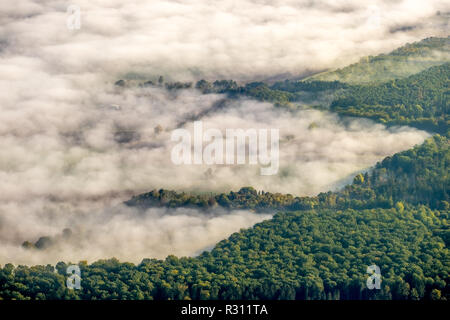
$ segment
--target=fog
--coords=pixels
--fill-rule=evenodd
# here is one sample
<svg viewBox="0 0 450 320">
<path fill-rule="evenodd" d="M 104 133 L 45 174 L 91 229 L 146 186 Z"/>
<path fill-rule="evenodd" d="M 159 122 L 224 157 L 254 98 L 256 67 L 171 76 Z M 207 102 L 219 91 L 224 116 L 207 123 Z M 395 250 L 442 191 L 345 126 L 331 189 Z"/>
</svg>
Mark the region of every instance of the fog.
<svg viewBox="0 0 450 320">
<path fill-rule="evenodd" d="M 135 209 L 119 206 L 105 210 L 100 210 L 95 214 L 83 213 L 83 207 L 88 210 L 92 210 L 93 204 L 84 203 L 78 206 L 78 211 L 70 212 L 65 204 L 47 204 L 45 214 L 38 215 L 34 212 L 22 214 L 22 224 L 12 229 L 2 230 L 2 237 L 17 238 L 17 230 L 29 232 L 24 236 L 35 241 L 43 234 L 51 235 L 51 244 L 42 249 L 26 249 L 19 247 L 13 242 L 0 239 L 3 243 L 0 249 L 0 257 L 4 263 L 9 262 L 20 264 L 55 264 L 59 261 L 74 262 L 85 260 L 92 262 L 97 260 L 115 257 L 123 261 L 138 263 L 145 257 L 164 259 L 167 255 L 172 254 L 179 256 L 194 256 L 208 249 L 216 243 L 242 228 L 246 228 L 272 216 L 267 214 L 258 214 L 245 211 L 224 212 L 218 209 L 207 214 L 191 209 L 179 209 L 173 210 L 158 208 L 150 209 L 144 212 L 139 212 Z M 3 223 L 17 223 L 17 218 L 13 215 L 2 215 Z M 69 226 L 71 235 L 64 235 L 62 231 Z M 34 202 L 27 207 L 42 205 Z"/>
<path fill-rule="evenodd" d="M 153 209 L 142 215 L 119 205 L 132 196 L 156 188 L 190 191 L 226 192 L 250 185 L 259 190 L 308 195 L 338 187 L 354 173 L 367 168 L 387 156 L 422 142 L 429 133 L 405 127 L 388 128 L 366 120 L 341 119 L 330 113 L 308 110 L 289 111 L 274 108 L 272 104 L 243 99 L 229 101 L 224 108 L 214 108 L 225 98 L 220 94 L 203 95 L 192 89 L 170 93 L 160 88 L 116 87 L 113 83 L 119 79 L 155 80 L 161 73 L 166 79 L 185 80 L 232 78 L 242 81 L 287 75 L 295 77 L 357 61 L 363 55 L 388 51 L 407 42 L 442 33 L 442 24 L 437 11 L 448 12 L 446 1 L 374 1 L 371 8 L 358 1 L 345 1 L 338 5 L 331 1 L 224 1 L 219 4 L 206 1 L 150 1 L 146 4 L 136 1 L 76 1 L 81 10 L 81 30 L 67 30 L 67 3 L 56 1 L 1 1 L 0 9 L 0 263 L 53 263 L 60 260 L 92 260 L 114 256 L 135 263 L 146 257 L 163 257 L 168 254 L 194 255 L 234 232 L 270 217 L 245 211 L 204 213 L 191 210 L 166 211 Z M 171 131 L 179 126 L 191 130 L 194 115 L 208 128 L 276 128 L 280 130 L 280 166 L 277 176 L 260 176 L 259 166 L 249 165 L 232 166 L 175 165 L 170 161 Z M 73 229 L 74 238 L 42 251 L 23 250 L 20 246 L 24 240 L 34 241 L 45 235 L 56 237 L 67 227 Z M 414 23 L 414 28 L 397 28 Z"/>
<path fill-rule="evenodd" d="M 167 1 L 78 0 L 70 3 L 80 7 L 81 26 L 80 30 L 68 30 L 66 26 L 68 2 L 51 0 L 25 0 L 18 2 L 7 0 L 0 3 L 0 45 L 3 61 L 16 76 L 23 76 L 34 71 L 42 76 L 58 75 L 67 81 L 76 79 L 86 85 L 95 78 L 102 77 L 105 82 L 118 75 L 140 77 L 148 75 L 161 74 L 179 79 L 206 77 L 212 78 L 225 77 L 253 80 L 257 77 L 273 77 L 277 75 L 289 74 L 295 76 L 314 71 L 344 66 L 357 61 L 362 56 L 389 51 L 403 44 L 430 36 L 448 35 L 449 2 L 444 0 L 406 0 L 400 1 L 374 0 L 370 1 L 348 0 L 343 1 L 323 0 L 252 0 L 211 2 L 207 0 Z"/>
</svg>

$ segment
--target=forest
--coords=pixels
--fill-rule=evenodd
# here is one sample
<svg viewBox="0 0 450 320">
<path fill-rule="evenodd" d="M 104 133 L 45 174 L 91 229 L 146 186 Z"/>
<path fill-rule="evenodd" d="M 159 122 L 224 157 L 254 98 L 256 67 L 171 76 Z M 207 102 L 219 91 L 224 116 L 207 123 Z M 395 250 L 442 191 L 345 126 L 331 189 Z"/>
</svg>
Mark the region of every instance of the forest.
<svg viewBox="0 0 450 320">
<path fill-rule="evenodd" d="M 331 110 L 343 115 L 365 117 L 376 120 L 389 125 L 408 125 L 417 127 L 421 129 L 445 133 L 449 124 L 449 94 L 449 79 L 450 63 L 433 67 L 415 75 L 410 76 L 404 79 L 395 80 L 377 85 L 369 85 L 353 86 L 335 99 L 330 106 Z"/>
<path fill-rule="evenodd" d="M 385 54 L 370 59 L 369 64 L 379 72 L 389 73 L 394 72 L 391 78 L 372 82 L 362 81 L 343 82 L 338 80 L 324 80 L 312 78 L 303 81 L 289 80 L 279 81 L 271 84 L 266 82 L 252 82 L 240 85 L 235 80 L 218 80 L 211 82 L 204 80 L 199 80 L 196 84 L 179 82 L 166 82 L 160 77 L 157 84 L 151 81 L 144 82 L 141 86 L 152 85 L 164 86 L 168 90 L 179 90 L 194 87 L 205 94 L 215 93 L 226 94 L 229 99 L 237 99 L 244 96 L 261 101 L 273 103 L 275 107 L 281 107 L 293 110 L 306 107 L 332 111 L 343 116 L 358 117 L 365 117 L 390 126 L 395 125 L 407 125 L 442 134 L 446 134 L 450 120 L 449 115 L 449 63 L 434 61 L 423 58 L 432 66 L 428 68 L 420 68 L 420 72 L 401 76 L 394 73 L 399 66 L 393 62 L 388 68 L 379 66 L 372 61 L 386 60 Z M 443 50 L 449 46 L 449 38 L 430 38 L 417 43 L 404 46 L 387 55 L 397 61 L 401 56 L 402 61 L 409 61 L 415 56 L 427 57 L 427 53 L 433 50 Z M 364 61 L 352 67 L 358 69 L 351 74 L 364 74 L 361 65 L 366 65 Z"/>
<path fill-rule="evenodd" d="M 0 300 L 19 299 L 83 299 L 92 300 L 115 299 L 141 299 L 162 300 L 185 299 L 317 299 L 340 300 L 361 299 L 450 300 L 450 254 L 449 249 L 450 181 L 448 168 L 450 163 L 449 102 L 449 63 L 436 59 L 425 59 L 436 49 L 448 50 L 448 38 L 429 38 L 417 43 L 407 45 L 389 54 L 366 58 L 349 67 L 311 77 L 303 81 L 253 82 L 240 84 L 233 80 L 199 81 L 195 83 L 174 81 L 166 82 L 163 77 L 141 83 L 140 87 L 161 86 L 170 91 L 195 89 L 205 94 L 220 93 L 231 99 L 247 98 L 273 103 L 276 108 L 315 108 L 332 111 L 344 117 L 365 117 L 388 126 L 407 125 L 430 131 L 433 135 L 422 144 L 387 157 L 368 170 L 355 175 L 352 183 L 339 190 L 326 192 L 310 197 L 266 192 L 246 185 L 239 190 L 216 194 L 208 192 L 200 193 L 161 189 L 134 196 L 124 204 L 143 210 L 154 207 L 191 207 L 209 212 L 218 207 L 228 210 L 244 209 L 259 213 L 273 213 L 273 218 L 237 232 L 196 257 L 169 256 L 163 260 L 146 258 L 137 264 L 110 259 L 89 263 L 85 261 L 62 261 L 54 265 L 15 265 L 8 263 L 0 267 Z M 80 266 L 82 276 L 81 290 L 70 290 L 65 286 L 67 266 L 75 262 Z M 380 267 L 382 275 L 381 290 L 369 290 L 366 286 L 366 267 L 375 264 Z M 32 250 L 46 249 L 41 243 L 25 242 L 24 246 Z M 118 90 L 130 84 L 119 79 L 115 84 Z M 411 67 L 412 60 L 418 62 Z"/>
<path fill-rule="evenodd" d="M 68 290 L 64 285 L 67 263 L 60 262 L 54 267 L 50 265 L 34 267 L 6 265 L 0 270 L 1 299 L 414 299 L 448 299 L 449 252 L 440 234 L 445 231 L 448 235 L 448 213 L 432 210 L 424 206 L 398 206 L 392 209 L 344 210 L 327 209 L 277 213 L 273 219 L 256 225 L 252 228 L 232 235 L 229 239 L 222 241 L 210 252 L 206 252 L 195 258 L 179 258 L 169 255 L 165 260 L 145 259 L 139 264 L 121 263 L 116 259 L 102 260 L 89 264 L 81 262 L 82 290 Z M 365 268 L 372 263 L 379 265 L 383 274 L 381 290 L 371 291 L 365 287 Z"/>
<path fill-rule="evenodd" d="M 201 84 L 197 83 L 196 87 L 200 89 L 205 93 L 226 93 L 231 97 L 247 96 L 262 101 L 272 102 L 277 107 L 283 107 L 295 110 L 301 101 L 301 106 L 311 107 L 335 112 L 343 116 L 358 117 L 365 117 L 387 125 L 407 125 L 434 132 L 446 134 L 450 120 L 449 115 L 449 77 L 450 63 L 434 66 L 419 73 L 400 79 L 395 79 L 380 83 L 364 84 L 348 84 L 337 81 L 289 81 L 277 82 L 271 85 L 261 82 L 248 83 L 244 86 L 239 86 L 233 81 L 216 81 L 211 84 L 203 80 Z M 329 105 L 317 99 L 322 95 L 327 95 L 331 96 Z"/>
<path fill-rule="evenodd" d="M 424 299 L 437 300 L 450 298 L 449 276 L 450 268 L 450 256 L 448 246 L 450 240 L 448 190 L 449 138 L 436 135 L 414 149 L 394 155 L 377 164 L 371 173 L 358 174 L 351 185 L 338 192 L 323 193 L 311 198 L 295 198 L 291 195 L 271 194 L 257 191 L 250 187 L 241 189 L 239 192 L 206 197 L 161 190 L 133 198 L 127 204 L 140 206 L 163 205 L 173 206 L 190 204 L 196 206 L 224 205 L 232 208 L 271 209 L 277 211 L 273 219 L 257 224 L 252 228 L 235 233 L 198 257 L 182 257 L 168 256 L 165 260 L 145 259 L 138 265 L 122 262 L 116 259 L 102 260 L 90 264 L 79 262 L 83 278 L 81 290 L 69 290 L 64 285 L 67 262 L 60 262 L 55 266 L 15 266 L 7 263 L 0 271 L 0 299 L 325 299 Z M 376 263 L 383 273 L 381 290 L 372 291 L 365 288 L 366 266 Z"/>
<path fill-rule="evenodd" d="M 449 37 L 445 38 L 428 38 L 416 43 L 408 44 L 390 53 L 364 59 L 360 62 L 326 75 L 307 78 L 302 81 L 286 80 L 273 83 L 263 82 L 252 82 L 240 85 L 235 80 L 218 80 L 211 82 L 202 79 L 195 84 L 195 88 L 206 94 L 213 93 L 227 94 L 229 98 L 249 97 L 261 101 L 271 102 L 277 107 L 282 107 L 294 110 L 298 108 L 311 107 L 335 112 L 343 116 L 364 117 L 389 125 L 407 125 L 446 135 L 449 123 L 449 70 L 450 66 L 445 57 L 449 51 Z M 192 83 L 169 82 L 164 84 L 168 90 L 190 88 Z"/>
</svg>

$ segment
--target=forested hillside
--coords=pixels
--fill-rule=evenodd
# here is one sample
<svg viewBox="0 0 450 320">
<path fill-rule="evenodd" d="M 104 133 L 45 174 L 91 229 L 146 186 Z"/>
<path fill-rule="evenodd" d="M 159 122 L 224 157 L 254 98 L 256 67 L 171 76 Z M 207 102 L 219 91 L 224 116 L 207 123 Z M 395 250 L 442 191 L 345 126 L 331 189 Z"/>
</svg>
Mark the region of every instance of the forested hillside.
<svg viewBox="0 0 450 320">
<path fill-rule="evenodd" d="M 130 206 L 137 206 L 143 208 L 164 206 L 169 207 L 194 207 L 207 209 L 219 206 L 230 209 L 250 209 L 260 212 L 283 210 L 307 210 L 317 208 L 357 209 L 370 208 L 392 208 L 396 202 L 403 201 L 416 205 L 423 204 L 435 209 L 448 210 L 450 197 L 448 168 L 450 164 L 450 144 L 447 137 L 436 135 L 429 139 L 423 144 L 414 148 L 389 157 L 378 163 L 372 171 L 355 176 L 354 183 L 336 192 L 322 193 L 315 197 L 296 197 L 290 194 L 283 194 L 258 191 L 251 187 L 245 187 L 236 192 L 217 194 L 192 194 L 184 192 L 179 193 L 171 190 L 154 190 L 148 193 L 137 196 L 125 203 Z"/>
<path fill-rule="evenodd" d="M 339 70 L 311 77 L 302 81 L 286 80 L 273 83 L 255 82 L 240 84 L 233 80 L 218 80 L 211 82 L 202 79 L 194 84 L 190 82 L 164 82 L 163 76 L 156 81 L 149 80 L 138 85 L 142 87 L 153 86 L 161 86 L 169 90 L 180 90 L 194 87 L 205 94 L 216 93 L 226 94 L 227 98 L 234 99 L 244 96 L 261 101 L 271 102 L 276 107 L 294 109 L 308 107 L 330 110 L 344 116 L 362 117 L 369 118 L 387 125 L 408 125 L 446 135 L 450 119 L 448 117 L 449 111 L 450 37 L 445 38 L 428 38 L 416 43 L 406 45 L 390 53 L 364 59 L 359 63 Z M 125 80 L 118 80 L 115 85 L 126 86 Z"/>
<path fill-rule="evenodd" d="M 204 94 L 221 93 L 227 99 L 249 98 L 272 103 L 275 108 L 315 108 L 329 110 L 343 116 L 368 118 L 387 125 L 408 125 L 427 130 L 434 134 L 421 145 L 385 158 L 368 171 L 357 174 L 352 183 L 337 191 L 331 191 L 308 197 L 257 190 L 250 186 L 243 186 L 240 190 L 217 194 L 206 192 L 198 193 L 159 189 L 133 197 L 124 204 L 139 210 L 129 210 L 138 215 L 153 207 L 199 209 L 206 214 L 213 214 L 216 208 L 274 214 L 273 218 L 236 233 L 196 257 L 182 257 L 168 256 L 165 260 L 145 259 L 137 265 L 115 259 L 101 260 L 89 264 L 85 261 L 63 261 L 56 265 L 16 266 L 9 263 L 0 267 L 0 299 L 300 299 L 375 299 L 450 300 L 450 254 L 448 248 L 450 242 L 449 217 L 450 212 L 449 171 L 450 156 L 449 109 L 449 37 L 431 38 L 405 46 L 386 55 L 370 57 L 343 69 L 314 76 L 305 81 L 286 80 L 274 83 L 255 82 L 240 84 L 233 80 L 186 82 L 165 82 L 163 76 L 138 84 L 142 88 L 156 86 L 170 91 L 195 89 Z M 81 268 L 81 290 L 69 290 L 66 286 L 66 266 L 76 262 Z M 380 267 L 382 279 L 381 290 L 368 290 L 366 286 L 366 268 L 374 264 Z M 35 244 L 26 240 L 22 247 L 31 250 L 46 250 L 46 241 L 58 241 L 44 235 Z M 114 84 L 118 93 L 131 84 L 123 79 Z M 225 108 L 227 104 L 217 104 L 211 108 Z M 65 229 L 63 235 L 72 231 Z"/>
<path fill-rule="evenodd" d="M 328 109 L 328 103 L 330 110 L 344 116 L 362 117 L 369 118 L 387 125 L 408 125 L 423 129 L 446 134 L 449 124 L 450 96 L 449 85 L 450 63 L 446 63 L 441 65 L 432 67 L 403 79 L 394 80 L 374 85 L 348 85 L 335 81 L 329 82 L 317 81 L 309 82 L 287 81 L 276 83 L 270 86 L 264 83 L 251 83 L 240 87 L 218 91 L 227 93 L 232 96 L 239 95 L 248 96 L 263 101 L 273 102 L 277 107 L 287 107 L 291 108 L 296 104 L 309 102 L 310 106 L 321 109 Z"/>
<path fill-rule="evenodd" d="M 334 71 L 325 72 L 309 77 L 308 81 L 314 80 L 331 81 L 335 80 L 352 84 L 359 84 L 373 82 L 384 82 L 409 76 L 422 71 L 430 67 L 450 61 L 450 38 L 438 38 L 432 37 L 413 43 L 407 44 L 387 54 L 382 54 L 375 56 L 364 57 L 359 62 Z"/>
<path fill-rule="evenodd" d="M 256 225 L 252 228 L 232 235 L 229 239 L 221 242 L 210 252 L 206 252 L 196 258 L 178 258 L 171 255 L 164 260 L 145 259 L 138 265 L 120 262 L 115 259 L 98 261 L 92 264 L 81 263 L 82 287 L 80 291 L 66 289 L 64 285 L 66 264 L 61 262 L 54 267 L 49 265 L 32 267 L 7 265 L 0 270 L 0 298 L 5 299 L 237 299 L 433 299 L 449 298 L 449 251 L 437 230 L 448 227 L 448 212 L 438 212 L 422 206 L 416 208 L 378 209 L 357 211 L 353 210 L 315 210 L 279 213 L 271 220 Z M 366 267 L 376 263 L 382 271 L 382 290 L 369 291 L 365 286 L 367 276 Z"/>
<path fill-rule="evenodd" d="M 226 94 L 228 98 L 238 98 L 243 96 L 262 101 L 272 102 L 275 107 L 281 107 L 292 109 L 311 107 L 333 111 L 343 116 L 362 117 L 368 118 L 387 125 L 407 125 L 434 132 L 446 134 L 450 120 L 449 115 L 450 101 L 449 84 L 450 62 L 440 62 L 442 63 L 401 79 L 394 79 L 387 81 L 368 84 L 349 84 L 337 81 L 319 81 L 315 80 L 301 81 L 286 80 L 270 84 L 262 82 L 253 82 L 241 85 L 232 80 L 219 80 L 212 82 L 201 80 L 196 83 L 195 87 L 205 94 L 214 93 Z M 165 87 L 169 90 L 180 90 L 193 85 L 189 83 L 166 83 Z"/>
<path fill-rule="evenodd" d="M 310 198 L 295 198 L 290 195 L 259 193 L 251 188 L 245 188 L 236 193 L 218 195 L 218 203 L 226 198 L 232 208 L 254 208 L 293 209 L 300 204 L 302 199 L 308 203 L 298 211 L 286 211 L 277 213 L 272 220 L 260 223 L 251 228 L 232 235 L 229 239 L 222 241 L 210 252 L 206 252 L 195 258 L 178 258 L 170 255 L 166 260 L 145 259 L 138 265 L 111 260 L 101 260 L 89 265 L 81 261 L 82 290 L 69 290 L 64 287 L 66 263 L 60 262 L 54 267 L 50 265 L 33 267 L 6 265 L 0 270 L 0 298 L 5 299 L 414 299 L 450 299 L 449 275 L 450 269 L 449 238 L 448 180 L 449 142 L 447 137 L 435 136 L 416 148 L 390 157 L 378 164 L 371 174 L 357 175 L 352 185 L 337 193 L 328 193 Z M 186 200 L 193 205 L 210 206 L 214 204 L 197 200 L 204 198 L 163 191 L 154 192 L 132 199 L 128 205 L 186 205 Z M 378 264 L 382 273 L 382 290 L 370 291 L 365 286 L 367 265 Z M 439 207 L 440 211 L 431 209 L 423 204 Z"/>
<path fill-rule="evenodd" d="M 365 117 L 389 124 L 412 125 L 422 129 L 445 133 L 449 124 L 450 97 L 449 84 L 450 62 L 442 65 L 433 67 L 422 72 L 404 79 L 396 80 L 376 85 L 352 86 L 333 101 L 330 107 L 331 110 L 343 115 Z"/>
</svg>

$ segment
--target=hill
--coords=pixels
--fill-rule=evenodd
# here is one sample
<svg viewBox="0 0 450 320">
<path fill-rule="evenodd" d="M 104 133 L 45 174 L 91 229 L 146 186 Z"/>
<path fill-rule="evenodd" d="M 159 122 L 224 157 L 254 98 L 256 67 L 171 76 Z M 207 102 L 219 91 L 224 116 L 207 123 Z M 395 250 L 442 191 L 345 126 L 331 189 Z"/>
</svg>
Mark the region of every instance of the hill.
<svg viewBox="0 0 450 320">
<path fill-rule="evenodd" d="M 331 110 L 342 115 L 369 118 L 390 125 L 407 125 L 444 134 L 447 132 L 449 123 L 450 93 L 449 88 L 450 62 L 439 66 L 432 67 L 419 73 L 400 80 L 392 80 L 384 83 L 373 85 L 356 85 L 348 87 L 343 93 L 337 94 L 330 106 Z"/>
<path fill-rule="evenodd" d="M 85 262 L 79 263 L 83 277 L 81 290 L 70 290 L 63 286 L 67 264 L 62 261 L 55 266 L 15 266 L 8 264 L 0 269 L 0 299 L 257 299 L 450 299 L 450 253 L 447 247 L 450 239 L 449 232 L 448 176 L 449 148 L 448 137 L 435 136 L 416 148 L 387 158 L 377 165 L 371 174 L 360 174 L 355 177 L 354 183 L 338 193 L 321 194 L 317 197 L 307 198 L 309 205 L 301 210 L 282 210 L 271 219 L 236 233 L 217 244 L 213 250 L 194 258 L 179 258 L 169 255 L 165 260 L 145 259 L 138 265 L 120 262 L 116 259 L 100 260 L 89 265 Z M 239 192 L 235 203 L 228 198 L 233 206 L 258 208 L 258 202 L 284 198 L 280 193 L 271 198 L 250 188 L 244 188 Z M 130 205 L 170 205 L 178 194 L 160 191 L 134 198 Z M 373 264 L 380 266 L 383 281 L 380 290 L 369 290 L 364 285 L 367 278 L 366 267 Z M 440 210 L 434 210 L 422 204 L 438 205 Z M 285 195 L 284 200 L 297 201 L 290 195 Z M 277 208 L 287 203 L 275 203 Z M 145 203 L 151 196 L 155 199 Z M 169 194 L 172 200 L 164 197 Z"/>
</svg>

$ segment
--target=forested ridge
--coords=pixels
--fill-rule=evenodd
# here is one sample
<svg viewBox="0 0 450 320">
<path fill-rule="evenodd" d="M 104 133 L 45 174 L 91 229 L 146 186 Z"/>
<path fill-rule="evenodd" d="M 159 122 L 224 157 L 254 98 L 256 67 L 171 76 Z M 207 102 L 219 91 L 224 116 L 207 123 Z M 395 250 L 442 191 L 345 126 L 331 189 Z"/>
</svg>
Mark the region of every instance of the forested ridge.
<svg viewBox="0 0 450 320">
<path fill-rule="evenodd" d="M 449 143 L 448 138 L 437 135 L 411 150 L 387 158 L 378 164 L 371 174 L 360 174 L 355 177 L 353 184 L 336 193 L 323 193 L 316 197 L 308 198 L 310 205 L 292 211 L 277 204 L 276 208 L 283 208 L 271 220 L 260 223 L 249 229 L 236 233 L 217 244 L 213 250 L 194 258 L 169 256 L 165 260 L 145 259 L 138 265 L 120 262 L 116 259 L 101 260 L 91 264 L 80 262 L 82 277 L 82 290 L 70 290 L 65 287 L 67 261 L 53 266 L 15 266 L 8 264 L 0 269 L 0 298 L 5 299 L 414 299 L 450 299 L 449 277 L 450 257 L 448 249 L 449 237 L 448 179 Z M 367 265 L 377 264 L 383 273 L 381 290 L 368 290 L 365 285 Z M 256 208 L 257 198 L 266 195 L 245 187 L 237 196 L 236 208 Z M 292 196 L 275 194 L 269 197 L 277 202 L 277 198 L 296 199 Z M 135 197 L 129 205 L 138 204 Z M 161 194 L 176 194 L 168 192 L 157 192 Z M 428 205 L 438 207 L 432 210 Z"/>
<path fill-rule="evenodd" d="M 182 257 L 168 256 L 165 260 L 145 259 L 137 265 L 115 259 L 101 260 L 89 264 L 85 261 L 66 261 L 53 265 L 28 266 L 7 264 L 0 267 L 0 299 L 283 299 L 373 299 L 450 300 L 450 256 L 448 248 L 450 237 L 449 223 L 450 203 L 448 166 L 450 161 L 449 125 L 449 64 L 445 57 L 427 60 L 436 49 L 448 48 L 448 38 L 430 38 L 403 47 L 389 54 L 369 58 L 358 64 L 302 81 L 287 80 L 274 83 L 256 82 L 240 84 L 232 80 L 200 81 L 196 83 L 166 82 L 163 77 L 141 83 L 141 87 L 157 86 L 172 90 L 195 88 L 204 94 L 221 93 L 232 99 L 244 97 L 273 103 L 275 107 L 292 109 L 308 107 L 330 110 L 344 116 L 365 117 L 387 125 L 408 125 L 439 133 L 414 148 L 385 158 L 368 171 L 355 175 L 353 183 L 337 191 L 324 192 L 310 197 L 267 192 L 248 186 L 226 193 L 193 193 L 162 189 L 135 196 L 124 204 L 144 210 L 153 207 L 190 207 L 211 212 L 218 206 L 226 210 L 241 209 L 274 214 L 273 218 L 236 233 L 196 257 Z M 66 266 L 77 263 L 81 269 L 81 290 L 69 290 L 66 286 Z M 366 268 L 374 263 L 381 268 L 381 290 L 369 290 L 366 286 Z M 45 246 L 25 242 L 31 250 L 45 250 Z M 120 79 L 116 84 L 118 91 L 129 84 Z"/>
<path fill-rule="evenodd" d="M 364 58 L 360 62 L 339 70 L 310 77 L 301 81 L 295 80 L 288 80 L 271 83 L 260 81 L 240 84 L 234 80 L 223 80 L 208 81 L 203 79 L 196 82 L 165 81 L 164 77 L 139 83 L 140 87 L 159 86 L 171 91 L 195 88 L 205 94 L 217 93 L 224 94 L 230 99 L 245 97 L 271 103 L 278 107 L 294 110 L 301 108 L 314 108 L 333 111 L 343 116 L 365 117 L 387 125 L 407 125 L 442 134 L 447 134 L 449 122 L 449 98 L 450 38 L 438 38 L 432 37 L 399 48 L 388 54 L 381 54 L 377 56 Z M 126 80 L 118 80 L 115 86 L 122 87 L 127 85 Z"/>
<path fill-rule="evenodd" d="M 229 209 L 250 209 L 260 212 L 283 210 L 305 210 L 321 208 L 333 208 L 340 209 L 391 208 L 399 201 L 405 201 L 414 205 L 423 204 L 435 209 L 448 210 L 450 198 L 448 169 L 450 162 L 450 147 L 448 137 L 436 135 L 426 140 L 422 145 L 386 158 L 380 162 L 369 172 L 356 175 L 353 183 L 336 192 L 321 193 L 314 197 L 297 197 L 290 194 L 273 193 L 255 190 L 251 187 L 243 187 L 238 192 L 197 194 L 160 189 L 134 197 L 125 203 L 130 206 L 136 206 L 144 209 L 150 207 L 191 207 L 202 208 L 206 210 L 219 206 Z"/>
<path fill-rule="evenodd" d="M 50 265 L 28 267 L 7 265 L 0 270 L 1 298 L 6 299 L 182 299 L 440 299 L 449 297 L 449 253 L 445 243 L 435 230 L 447 228 L 448 213 L 435 211 L 423 206 L 405 209 L 337 210 L 315 210 L 279 213 L 271 220 L 260 223 L 251 228 L 232 235 L 229 239 L 222 241 L 210 252 L 206 252 L 195 258 L 179 258 L 169 255 L 164 261 L 153 259 L 145 259 L 138 265 L 122 263 L 115 259 L 101 260 L 91 264 L 80 263 L 82 278 L 82 290 L 68 290 L 64 285 L 67 264 L 60 262 L 54 267 Z M 370 291 L 365 286 L 367 276 L 366 267 L 376 263 L 382 271 L 382 289 Z"/>
<path fill-rule="evenodd" d="M 335 80 L 351 84 L 360 84 L 377 82 L 379 83 L 406 77 L 422 71 L 433 66 L 444 63 L 449 60 L 450 44 L 450 37 L 445 38 L 432 37 L 416 42 L 407 44 L 387 54 L 383 54 L 361 58 L 359 62 L 350 65 L 343 68 L 314 75 L 305 80 L 311 81 L 313 80 L 330 81 Z"/>
<path fill-rule="evenodd" d="M 240 85 L 235 80 L 218 80 L 211 82 L 204 80 L 199 81 L 193 86 L 204 94 L 215 93 L 226 94 L 229 99 L 236 99 L 242 97 L 247 97 L 261 101 L 273 103 L 275 107 L 280 107 L 292 110 L 309 107 L 332 111 L 343 116 L 360 117 L 368 118 L 387 125 L 407 125 L 442 134 L 446 134 L 450 120 L 448 115 L 450 106 L 449 79 L 450 64 L 447 59 L 417 73 L 398 79 L 393 79 L 382 82 L 355 84 L 349 84 L 335 80 L 331 81 L 312 80 L 302 81 L 285 80 L 271 84 L 263 82 L 252 82 Z M 192 83 L 185 83 L 176 82 L 163 84 L 167 90 L 178 90 L 193 87 Z"/>
<path fill-rule="evenodd" d="M 387 124 L 404 125 L 410 125 L 427 130 L 445 133 L 449 124 L 449 101 L 450 97 L 449 84 L 450 62 L 442 65 L 433 67 L 404 79 L 396 80 L 376 85 L 370 85 L 352 86 L 332 102 L 330 107 L 331 111 L 344 115 L 370 118 Z"/>
<path fill-rule="evenodd" d="M 207 85 L 205 81 L 198 87 L 205 92 L 213 91 L 220 93 L 226 93 L 232 97 L 239 96 L 247 96 L 258 100 L 271 102 L 277 107 L 284 107 L 290 109 L 295 109 L 299 107 L 311 107 L 335 112 L 343 116 L 362 117 L 368 118 L 387 125 L 407 125 L 434 132 L 446 134 L 449 124 L 450 93 L 449 88 L 450 63 L 444 63 L 402 79 L 396 79 L 381 83 L 357 85 L 350 85 L 336 81 L 327 82 L 323 81 L 283 81 L 271 85 L 261 82 L 250 83 L 243 86 L 238 86 L 232 81 L 218 81 Z M 204 86 L 213 88 L 205 91 Z"/>
</svg>

